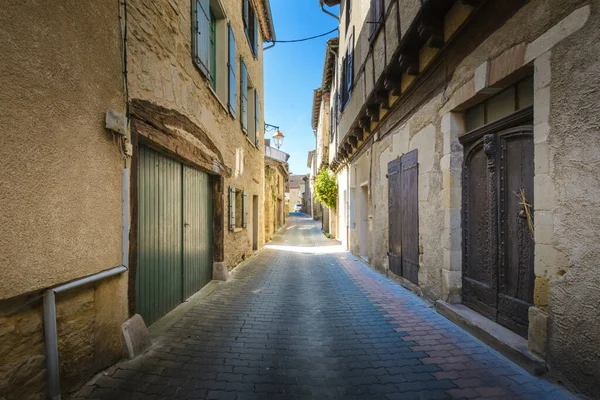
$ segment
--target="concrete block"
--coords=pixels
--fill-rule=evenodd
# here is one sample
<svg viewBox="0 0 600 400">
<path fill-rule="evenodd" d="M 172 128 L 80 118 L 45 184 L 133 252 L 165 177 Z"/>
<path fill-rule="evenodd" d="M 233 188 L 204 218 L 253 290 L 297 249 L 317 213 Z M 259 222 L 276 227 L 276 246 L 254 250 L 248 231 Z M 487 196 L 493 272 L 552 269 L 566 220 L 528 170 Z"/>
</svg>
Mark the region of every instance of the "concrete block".
<svg viewBox="0 0 600 400">
<path fill-rule="evenodd" d="M 124 344 L 123 349 L 124 357 L 132 359 L 141 354 L 152 345 L 152 339 L 143 319 L 140 314 L 136 314 L 122 325 L 122 331 Z"/>
<path fill-rule="evenodd" d="M 536 277 L 534 285 L 534 304 L 539 307 L 546 307 L 548 304 L 548 296 L 549 292 L 548 279 L 543 277 Z"/>
<path fill-rule="evenodd" d="M 567 269 L 569 263 L 565 253 L 556 249 L 554 246 L 545 244 L 536 243 L 535 248 L 534 273 L 536 277 L 543 277 L 550 278 L 559 276 L 559 271 Z"/>
<path fill-rule="evenodd" d="M 534 60 L 534 89 L 539 89 L 545 87 L 549 85 L 551 81 L 551 65 L 550 60 L 551 56 L 551 52 L 547 51 Z"/>
<path fill-rule="evenodd" d="M 461 302 L 462 286 L 462 271 L 450 271 L 442 268 L 442 292 L 444 300 L 452 304 L 457 304 Z"/>
<path fill-rule="evenodd" d="M 548 142 L 546 141 L 544 142 L 534 144 L 534 166 L 535 175 L 550 174 L 550 159 Z"/>
<path fill-rule="evenodd" d="M 534 89 L 534 126 L 543 123 L 549 123 L 550 105 L 550 87 L 547 86 L 542 88 Z"/>
<path fill-rule="evenodd" d="M 488 86 L 489 68 L 489 60 L 487 60 L 476 68 L 474 74 L 474 78 L 475 92 L 480 93 L 485 90 Z"/>
<path fill-rule="evenodd" d="M 227 266 L 225 262 L 213 262 L 213 280 L 226 281 L 229 279 L 229 272 Z"/>
<path fill-rule="evenodd" d="M 532 42 L 528 44 L 525 53 L 524 63 L 529 63 L 550 49 L 559 42 L 566 38 L 584 26 L 588 19 L 591 13 L 590 6 L 586 5 L 574 11 L 539 37 Z"/>
<path fill-rule="evenodd" d="M 526 48 L 526 43 L 523 42 L 512 47 L 490 61 L 488 84 L 490 86 L 498 85 L 500 87 L 504 86 L 501 81 L 508 77 L 523 66 L 524 55 Z"/>
<path fill-rule="evenodd" d="M 535 144 L 540 143 L 547 141 L 550 130 L 550 126 L 547 120 L 538 124 L 534 125 L 534 132 L 533 130 L 534 138 L 534 142 Z"/>
<path fill-rule="evenodd" d="M 535 238 L 535 243 L 546 244 L 552 244 L 554 237 L 554 211 L 545 211 L 541 210 L 535 212 L 534 224 Z"/>
<path fill-rule="evenodd" d="M 530 307 L 529 310 L 528 344 L 529 350 L 534 354 L 543 357 L 546 355 L 547 334 L 547 313 L 536 307 Z"/>
<path fill-rule="evenodd" d="M 536 211 L 539 210 L 554 210 L 556 206 L 555 185 L 552 177 L 547 174 L 534 176 L 534 191 L 535 207 Z"/>
<path fill-rule="evenodd" d="M 462 271 L 462 250 L 458 249 L 448 250 L 444 252 L 444 258 L 443 265 L 445 270 L 452 271 Z"/>
</svg>

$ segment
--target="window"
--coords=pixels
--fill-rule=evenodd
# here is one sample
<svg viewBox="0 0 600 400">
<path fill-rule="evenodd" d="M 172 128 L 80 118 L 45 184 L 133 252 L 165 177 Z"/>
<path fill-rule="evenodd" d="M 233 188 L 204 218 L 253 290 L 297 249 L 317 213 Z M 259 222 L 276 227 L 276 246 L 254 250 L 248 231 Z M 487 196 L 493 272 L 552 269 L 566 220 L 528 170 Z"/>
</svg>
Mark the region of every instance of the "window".
<svg viewBox="0 0 600 400">
<path fill-rule="evenodd" d="M 465 120 L 466 130 L 470 131 L 509 115 L 516 111 L 524 108 L 533 104 L 533 77 L 529 76 L 516 84 L 494 95 L 483 102 L 468 109 L 465 113 Z"/>
<path fill-rule="evenodd" d="M 243 11 L 244 29 L 254 58 L 258 58 L 258 44 L 259 40 L 258 29 L 258 23 L 255 11 L 252 5 L 249 0 L 242 0 L 243 4 Z"/>
<path fill-rule="evenodd" d="M 228 44 L 229 42 L 228 50 L 228 70 L 229 74 L 228 79 L 228 107 L 229 111 L 234 118 L 236 115 L 236 88 L 237 84 L 236 77 L 236 48 L 235 39 L 231 25 L 230 23 L 228 26 Z"/>
<path fill-rule="evenodd" d="M 354 31 L 350 36 L 348 42 L 346 52 L 346 56 L 342 57 L 342 67 L 340 84 L 339 103 L 339 110 L 343 111 L 351 97 L 353 87 L 354 67 L 353 59 L 354 45 Z"/>
<path fill-rule="evenodd" d="M 259 147 L 259 135 L 260 131 L 259 116 L 259 102 L 257 89 L 253 85 L 249 79 L 247 67 L 243 58 L 240 58 L 240 122 L 242 130 L 248 137 L 251 142 L 257 147 Z"/>
<path fill-rule="evenodd" d="M 227 26 L 225 16 L 217 0 L 193 0 L 192 4 L 194 20 L 193 21 L 193 62 L 210 83 L 212 89 L 221 99 L 225 99 L 227 95 L 227 76 L 219 71 L 225 70 L 226 56 L 226 45 Z"/>
<path fill-rule="evenodd" d="M 248 227 L 247 226 L 247 197 L 246 192 L 230 186 L 228 194 L 229 200 L 229 230 L 233 231 Z"/>
<path fill-rule="evenodd" d="M 369 14 L 369 40 L 372 41 L 375 37 L 379 30 L 382 24 L 384 17 L 384 4 L 383 0 L 371 0 Z"/>
<path fill-rule="evenodd" d="M 248 135 L 248 77 L 247 68 L 243 58 L 240 58 L 240 120 L 242 131 Z"/>
<path fill-rule="evenodd" d="M 346 0 L 345 7 L 345 30 L 347 34 L 348 30 L 350 24 L 352 8 L 351 0 Z"/>
</svg>

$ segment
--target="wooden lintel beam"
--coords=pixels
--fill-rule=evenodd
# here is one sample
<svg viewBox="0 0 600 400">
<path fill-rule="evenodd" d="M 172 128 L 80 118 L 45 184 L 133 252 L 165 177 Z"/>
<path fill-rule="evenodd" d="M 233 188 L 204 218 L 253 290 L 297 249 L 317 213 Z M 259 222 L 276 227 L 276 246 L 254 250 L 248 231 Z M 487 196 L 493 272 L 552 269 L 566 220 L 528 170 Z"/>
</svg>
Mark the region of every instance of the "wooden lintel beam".
<svg viewBox="0 0 600 400">
<path fill-rule="evenodd" d="M 398 67 L 400 71 L 406 72 L 410 75 L 418 75 L 419 71 L 419 63 L 417 55 L 414 53 L 401 53 L 398 59 Z"/>
</svg>

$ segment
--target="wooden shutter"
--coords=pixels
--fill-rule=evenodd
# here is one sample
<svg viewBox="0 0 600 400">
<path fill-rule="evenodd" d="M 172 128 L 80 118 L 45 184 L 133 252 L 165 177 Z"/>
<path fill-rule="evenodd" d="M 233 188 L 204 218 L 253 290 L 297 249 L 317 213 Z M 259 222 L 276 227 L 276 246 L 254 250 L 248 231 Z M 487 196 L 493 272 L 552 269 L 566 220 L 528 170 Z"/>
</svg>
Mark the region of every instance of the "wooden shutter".
<svg viewBox="0 0 600 400">
<path fill-rule="evenodd" d="M 339 110 L 340 112 L 344 110 L 344 108 L 346 101 L 347 96 L 346 93 L 346 57 L 342 57 L 341 67 L 342 66 L 340 85 L 339 100 Z"/>
<path fill-rule="evenodd" d="M 258 91 L 255 87 L 254 94 L 254 114 L 255 132 L 255 136 L 254 140 L 256 147 L 259 147 L 259 141 L 260 127 L 259 123 L 260 117 L 259 119 L 260 113 L 260 108 L 258 95 Z"/>
<path fill-rule="evenodd" d="M 259 42 L 258 23 L 256 13 L 253 13 L 253 25 L 254 33 L 253 37 L 254 41 L 253 46 L 254 51 L 254 55 L 257 59 L 258 57 L 258 46 Z"/>
<path fill-rule="evenodd" d="M 383 21 L 384 13 L 384 7 L 383 0 L 371 0 L 369 15 L 369 20 L 370 24 L 369 31 L 369 39 L 370 41 L 374 39 Z"/>
<path fill-rule="evenodd" d="M 228 24 L 228 49 L 229 47 L 228 58 L 229 79 L 228 84 L 228 105 L 229 111 L 235 118 L 236 112 L 236 88 L 237 84 L 236 79 L 236 48 L 235 39 L 232 28 L 231 24 Z"/>
<path fill-rule="evenodd" d="M 211 77 L 210 72 L 210 58 L 211 54 L 210 47 L 210 11 L 209 0 L 195 0 L 195 61 L 203 73 L 209 78 Z"/>
<path fill-rule="evenodd" d="M 248 212 L 247 207 L 247 194 L 244 190 L 242 193 L 242 227 L 245 228 L 247 227 L 247 216 Z"/>
<path fill-rule="evenodd" d="M 402 221 L 401 226 L 401 239 L 402 275 L 414 283 L 418 284 L 419 259 L 418 198 L 418 173 L 417 150 L 414 150 L 401 157 L 401 169 L 400 195 L 400 217 Z"/>
<path fill-rule="evenodd" d="M 240 120 L 242 129 L 247 135 L 248 133 L 248 85 L 247 68 L 243 58 L 240 58 Z"/>
<path fill-rule="evenodd" d="M 235 229 L 235 190 L 233 187 L 229 186 L 228 193 L 228 200 L 229 230 L 232 231 Z"/>
<path fill-rule="evenodd" d="M 249 24 L 249 0 L 242 0 L 243 2 L 243 20 L 245 29 L 248 34 L 247 28 L 248 30 Z"/>
<path fill-rule="evenodd" d="M 354 72 L 353 54 L 354 52 L 354 26 L 353 31 L 349 38 L 346 61 L 347 66 L 346 67 L 346 75 L 347 73 L 346 81 L 347 101 L 350 98 L 352 91 Z"/>
</svg>

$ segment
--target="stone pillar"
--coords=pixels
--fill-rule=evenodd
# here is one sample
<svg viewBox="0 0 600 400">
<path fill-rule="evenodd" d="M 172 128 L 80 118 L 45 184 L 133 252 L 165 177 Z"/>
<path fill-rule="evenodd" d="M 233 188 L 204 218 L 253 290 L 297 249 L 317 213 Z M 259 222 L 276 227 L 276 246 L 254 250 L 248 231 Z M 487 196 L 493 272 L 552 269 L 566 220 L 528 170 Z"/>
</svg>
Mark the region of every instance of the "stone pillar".
<svg viewBox="0 0 600 400">
<path fill-rule="evenodd" d="M 462 277 L 462 241 L 461 218 L 461 189 L 463 149 L 458 140 L 458 135 L 465 132 L 463 114 L 450 112 L 442 116 L 441 127 L 441 132 L 443 136 L 443 155 L 440 161 L 440 167 L 443 178 L 442 187 L 442 206 L 444 210 L 444 226 L 442 232 L 442 244 L 444 255 L 442 270 L 442 300 L 452 303 L 461 303 Z"/>
<path fill-rule="evenodd" d="M 535 271 L 534 302 L 535 306 L 529 309 L 529 329 L 528 334 L 529 350 L 541 356 L 545 356 L 546 350 L 547 326 L 548 284 L 551 277 L 556 275 L 557 269 L 562 266 L 566 267 L 566 259 L 563 253 L 559 251 L 553 246 L 554 238 L 554 210 L 556 206 L 555 188 L 552 176 L 553 168 L 551 164 L 550 149 L 547 141 L 550 131 L 549 119 L 550 111 L 550 91 L 551 69 L 550 63 L 551 53 L 547 51 L 535 59 L 534 64 L 534 164 L 535 168 L 534 183 L 534 212 L 535 250 L 534 273 Z"/>
</svg>

